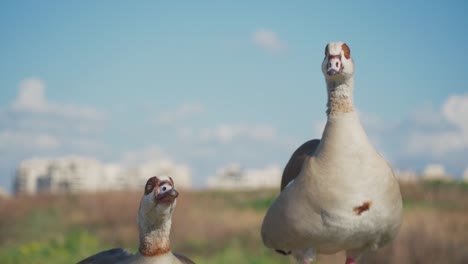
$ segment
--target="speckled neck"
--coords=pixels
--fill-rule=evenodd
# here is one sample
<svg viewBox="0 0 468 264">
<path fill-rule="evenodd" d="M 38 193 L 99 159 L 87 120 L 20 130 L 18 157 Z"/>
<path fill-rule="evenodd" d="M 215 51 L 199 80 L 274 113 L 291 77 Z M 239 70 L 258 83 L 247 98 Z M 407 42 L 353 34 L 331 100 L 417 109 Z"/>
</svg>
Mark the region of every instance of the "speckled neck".
<svg viewBox="0 0 468 264">
<path fill-rule="evenodd" d="M 155 220 L 153 219 L 148 220 L 147 218 L 139 219 L 139 232 L 140 242 L 139 251 L 142 255 L 147 256 L 157 256 L 165 254 L 170 251 L 170 242 L 169 237 L 171 226 L 171 215 L 167 216 L 167 215 Z M 141 215 L 138 217 L 142 217 Z"/>
<path fill-rule="evenodd" d="M 339 82 L 328 80 L 327 81 L 328 100 L 327 105 L 327 113 L 328 117 L 342 113 L 347 113 L 355 111 L 354 110 L 353 95 L 353 89 L 354 83 L 353 78 L 350 78 L 345 81 Z"/>
</svg>

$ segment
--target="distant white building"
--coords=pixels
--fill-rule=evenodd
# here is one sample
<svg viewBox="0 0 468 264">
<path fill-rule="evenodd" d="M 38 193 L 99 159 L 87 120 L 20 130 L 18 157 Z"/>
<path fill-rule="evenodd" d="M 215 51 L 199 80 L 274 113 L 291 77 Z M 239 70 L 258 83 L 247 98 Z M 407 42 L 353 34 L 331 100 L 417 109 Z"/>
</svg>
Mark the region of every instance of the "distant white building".
<svg viewBox="0 0 468 264">
<path fill-rule="evenodd" d="M 176 188 L 187 189 L 191 188 L 191 171 L 189 167 L 185 165 L 176 164 L 172 161 L 168 159 L 161 159 L 159 160 L 149 161 L 137 167 L 132 169 L 128 172 L 128 176 L 132 179 L 128 183 L 130 188 L 143 188 L 145 184 L 149 177 L 153 176 L 162 175 L 166 175 L 172 177 L 175 183 Z"/>
<path fill-rule="evenodd" d="M 26 160 L 21 162 L 17 170 L 15 181 L 15 192 L 25 194 L 33 194 L 37 192 L 39 178 L 47 174 L 49 164 L 45 160 L 41 159 L 32 159 Z"/>
<path fill-rule="evenodd" d="M 395 175 L 397 179 L 401 182 L 406 183 L 412 183 L 417 182 L 421 179 L 420 178 L 416 172 L 411 170 L 395 170 Z"/>
<path fill-rule="evenodd" d="M 37 184 L 37 191 L 43 193 L 62 193 L 90 191 L 96 191 L 100 189 L 102 180 L 100 177 L 103 173 L 103 166 L 98 160 L 80 157 L 67 157 L 48 161 L 47 173 L 38 179 Z"/>
<path fill-rule="evenodd" d="M 444 166 L 440 164 L 431 164 L 427 165 L 423 172 L 422 176 L 424 180 L 433 180 L 448 181 L 452 181 L 453 177 L 446 172 Z"/>
<path fill-rule="evenodd" d="M 468 182 L 468 167 L 467 167 L 464 172 L 463 175 L 463 181 Z"/>
<path fill-rule="evenodd" d="M 281 182 L 282 170 L 279 166 L 273 165 L 268 166 L 262 169 L 242 169 L 240 165 L 236 164 L 232 164 L 218 170 L 216 175 L 208 179 L 207 184 L 208 188 L 229 190 L 269 188 L 279 188 Z"/>
<path fill-rule="evenodd" d="M 148 178 L 164 174 L 172 177 L 175 181 L 175 185 L 181 188 L 190 188 L 191 184 L 191 171 L 187 166 L 176 164 L 169 160 L 159 160 L 148 162 L 138 167 L 133 168 L 129 170 L 125 170 L 117 164 L 103 164 L 99 161 L 95 159 L 76 156 L 70 156 L 61 158 L 49 159 L 32 159 L 21 162 L 18 168 L 15 183 L 15 193 L 20 194 L 53 193 L 67 193 L 90 192 L 113 190 L 136 189 L 142 189 Z"/>
<path fill-rule="evenodd" d="M 105 164 L 103 165 L 102 166 L 102 175 L 100 176 L 105 184 L 101 185 L 99 189 L 100 190 L 124 190 L 128 188 L 127 183 L 127 175 L 124 170 L 120 165 L 116 164 Z"/>
</svg>

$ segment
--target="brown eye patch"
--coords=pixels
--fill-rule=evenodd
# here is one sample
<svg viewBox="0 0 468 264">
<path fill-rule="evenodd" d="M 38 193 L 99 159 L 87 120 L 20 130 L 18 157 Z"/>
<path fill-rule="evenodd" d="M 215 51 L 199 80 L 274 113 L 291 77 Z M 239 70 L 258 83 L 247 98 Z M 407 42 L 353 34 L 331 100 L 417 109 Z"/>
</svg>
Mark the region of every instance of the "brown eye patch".
<svg viewBox="0 0 468 264">
<path fill-rule="evenodd" d="M 346 43 L 343 43 L 342 45 L 342 49 L 344 53 L 345 58 L 348 59 L 350 58 L 350 49 Z"/>
<path fill-rule="evenodd" d="M 168 180 L 162 180 L 164 181 L 159 181 L 159 186 L 161 186 L 165 184 L 169 184 L 169 185 L 173 186 L 173 182 Z"/>
<path fill-rule="evenodd" d="M 155 187 L 159 185 L 159 180 L 156 176 L 149 178 L 145 186 L 145 190 L 144 191 L 145 195 L 149 194 L 150 193 L 154 190 Z"/>
<path fill-rule="evenodd" d="M 174 188 L 174 182 L 172 178 L 170 176 L 169 178 L 171 182 L 171 184 Z"/>
</svg>

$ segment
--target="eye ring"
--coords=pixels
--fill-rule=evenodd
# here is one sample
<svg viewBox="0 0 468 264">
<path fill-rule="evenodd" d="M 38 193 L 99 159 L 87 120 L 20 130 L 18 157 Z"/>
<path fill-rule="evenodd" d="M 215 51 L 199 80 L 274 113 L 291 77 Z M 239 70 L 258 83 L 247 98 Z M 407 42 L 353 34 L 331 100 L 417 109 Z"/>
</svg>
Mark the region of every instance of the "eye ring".
<svg viewBox="0 0 468 264">
<path fill-rule="evenodd" d="M 166 191 L 168 189 L 165 187 L 166 186 L 162 187 L 162 191 Z"/>
</svg>

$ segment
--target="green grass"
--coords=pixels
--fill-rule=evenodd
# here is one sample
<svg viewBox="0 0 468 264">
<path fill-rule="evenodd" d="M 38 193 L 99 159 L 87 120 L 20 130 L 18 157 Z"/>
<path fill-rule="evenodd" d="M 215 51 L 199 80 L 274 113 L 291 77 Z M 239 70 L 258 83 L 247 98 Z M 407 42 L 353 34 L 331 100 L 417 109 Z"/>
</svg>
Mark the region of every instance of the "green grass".
<svg viewBox="0 0 468 264">
<path fill-rule="evenodd" d="M 274 251 L 263 248 L 257 251 L 252 250 L 252 248 L 249 248 L 245 242 L 238 239 L 233 239 L 220 251 L 216 254 L 212 256 L 206 257 L 197 257 L 193 259 L 197 263 L 215 264 L 224 263 L 234 263 L 257 264 L 281 264 L 288 263 L 288 257 L 281 256 L 274 252 Z"/>
<path fill-rule="evenodd" d="M 98 195 L 93 196 L 59 197 L 32 197 L 28 199 L 10 200 L 10 206 L 4 206 L 0 200 L 0 264 L 45 263 L 73 263 L 104 250 L 122 246 L 134 253 L 138 244 L 135 228 L 135 210 L 121 211 L 121 203 L 135 196 L 124 194 L 107 194 L 114 198 L 104 200 Z M 236 263 L 257 264 L 282 264 L 293 263 L 292 258 L 280 255 L 264 246 L 260 237 L 259 230 L 263 215 L 277 197 L 279 190 L 264 190 L 260 191 L 230 192 L 213 191 L 188 193 L 189 198 L 178 203 L 179 221 L 175 221 L 178 226 L 195 225 L 174 233 L 173 250 L 188 256 L 200 264 Z M 402 186 L 404 197 L 405 221 L 397 243 L 386 251 L 382 250 L 370 260 L 362 263 L 435 263 L 425 257 L 427 252 L 444 256 L 452 261 L 438 263 L 467 263 L 462 249 L 466 248 L 467 206 L 468 185 L 440 182 L 428 182 L 423 184 Z M 336 263 L 336 259 L 319 258 L 321 264 Z M 400 258 L 387 262 L 381 262 L 394 254 Z M 412 261 L 411 258 L 419 256 L 416 248 L 422 252 L 420 259 Z M 434 226 L 446 231 L 434 234 Z M 460 249 L 449 250 L 452 244 Z M 103 201 L 107 202 L 104 207 L 110 210 L 102 210 Z M 125 205 L 138 204 L 136 200 Z"/>
<path fill-rule="evenodd" d="M 98 233 L 93 234 L 86 227 L 71 224 L 66 222 L 69 205 L 76 203 L 71 196 L 64 207 L 47 207 L 32 209 L 23 217 L 16 221 L 5 219 L 11 222 L 4 223 L 3 231 L 9 239 L 0 243 L 0 264 L 33 263 L 41 264 L 75 263 L 84 258 L 104 250 L 116 247 L 113 243 L 102 239 Z M 245 232 L 235 237 L 230 237 L 214 243 L 207 239 L 191 240 L 180 242 L 174 248 L 176 252 L 184 253 L 198 263 L 213 263 L 280 264 L 289 263 L 289 258 L 279 255 L 272 250 L 265 248 L 261 242 L 259 232 Z M 241 194 L 234 192 L 214 192 L 200 193 L 201 199 L 219 202 L 225 206 L 240 211 L 244 210 L 265 211 L 275 199 L 277 194 L 272 192 L 246 192 Z M 129 248 L 130 252 L 135 252 L 136 243 L 133 248 Z"/>
<path fill-rule="evenodd" d="M 81 255 L 85 256 L 104 249 L 100 245 L 98 238 L 79 228 L 73 227 L 67 227 L 63 220 L 63 212 L 56 208 L 50 207 L 48 208 L 34 209 L 23 218 L 18 221 L 9 223 L 10 228 L 6 231 L 6 235 L 11 238 L 3 242 L 0 248 L 0 263 L 4 264 L 25 263 L 50 264 L 69 263 L 77 263 L 77 256 Z"/>
<path fill-rule="evenodd" d="M 438 190 L 442 189 L 449 190 L 468 191 L 468 182 L 448 181 L 434 180 L 430 180 L 428 181 L 424 181 L 423 183 L 424 187 L 428 189 L 429 190 Z"/>
<path fill-rule="evenodd" d="M 0 263 L 6 264 L 23 263 L 52 264 L 67 263 L 75 263 L 78 261 L 77 256 L 85 256 L 104 249 L 105 248 L 100 247 L 98 239 L 90 234 L 81 230 L 72 230 L 61 236 L 58 235 L 54 238 L 46 241 L 37 240 L 14 246 L 12 245 L 4 247 L 0 250 Z"/>
<path fill-rule="evenodd" d="M 223 201 L 224 204 L 233 208 L 240 209 L 253 209 L 257 211 L 263 212 L 267 210 L 273 203 L 279 194 L 279 190 L 261 190 L 259 191 L 245 191 L 239 192 L 227 191 L 212 191 L 202 194 L 204 196 L 208 199 L 211 199 L 219 201 Z"/>
<path fill-rule="evenodd" d="M 418 200 L 404 199 L 403 201 L 403 205 L 404 209 L 409 209 L 422 208 L 426 209 L 443 210 L 456 210 L 460 208 L 458 207 L 461 207 L 454 203 L 443 201 L 430 201 Z"/>
<path fill-rule="evenodd" d="M 67 233 L 47 241 L 43 241 L 37 240 L 14 246 L 7 246 L 0 249 L 0 263 L 5 264 L 28 263 L 46 264 L 75 263 L 81 259 L 112 247 L 101 246 L 101 241 L 96 237 L 83 230 L 72 230 Z M 202 255 L 192 254 L 189 256 L 197 263 L 217 264 L 222 263 L 271 264 L 282 264 L 289 263 L 289 259 L 263 247 L 254 247 L 244 238 L 235 238 L 230 240 L 219 248 L 216 254 L 203 254 L 204 247 L 209 245 L 202 241 L 195 241 L 187 242 L 187 245 L 182 245 L 182 247 L 191 248 Z"/>
</svg>

